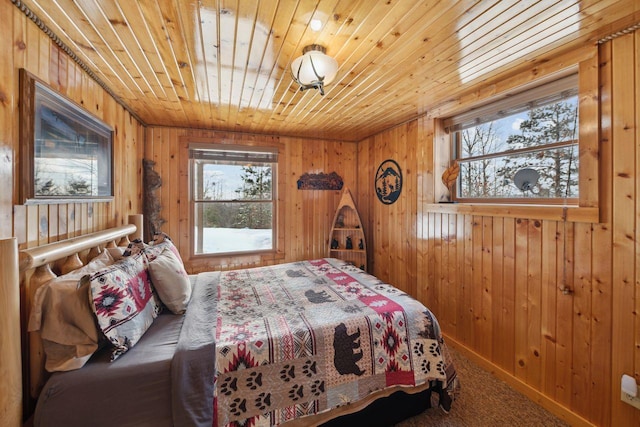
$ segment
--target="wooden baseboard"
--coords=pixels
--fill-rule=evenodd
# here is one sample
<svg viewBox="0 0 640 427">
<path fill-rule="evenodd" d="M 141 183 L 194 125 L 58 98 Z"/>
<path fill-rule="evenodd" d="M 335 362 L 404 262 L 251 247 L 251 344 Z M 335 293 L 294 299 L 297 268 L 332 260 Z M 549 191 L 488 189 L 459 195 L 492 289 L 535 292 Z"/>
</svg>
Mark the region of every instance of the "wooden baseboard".
<svg viewBox="0 0 640 427">
<path fill-rule="evenodd" d="M 575 427 L 597 427 L 592 423 L 579 415 L 528 385 L 467 347 L 457 341 L 453 338 L 443 333 L 447 345 L 453 348 L 466 357 L 490 373 L 497 378 L 505 382 L 511 387 L 564 421 Z"/>
</svg>

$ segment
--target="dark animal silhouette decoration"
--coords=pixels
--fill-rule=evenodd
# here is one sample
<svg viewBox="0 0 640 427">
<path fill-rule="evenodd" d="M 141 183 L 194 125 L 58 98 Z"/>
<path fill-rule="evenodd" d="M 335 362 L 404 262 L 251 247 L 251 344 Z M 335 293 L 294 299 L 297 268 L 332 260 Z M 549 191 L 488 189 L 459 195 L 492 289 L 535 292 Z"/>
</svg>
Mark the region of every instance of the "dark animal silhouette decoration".
<svg viewBox="0 0 640 427">
<path fill-rule="evenodd" d="M 360 346 L 360 329 L 358 328 L 357 332 L 349 335 L 345 324 L 342 323 L 335 327 L 334 339 L 333 343 L 334 349 L 334 365 L 337 371 L 342 375 L 353 374 L 359 376 L 365 373 L 356 363 L 363 358 L 363 352 Z"/>
<path fill-rule="evenodd" d="M 399 164 L 391 159 L 387 159 L 380 164 L 376 173 L 375 180 L 375 184 L 376 194 L 379 200 L 384 204 L 392 204 L 397 200 L 401 193 L 403 180 L 402 179 L 402 173 Z"/>
<path fill-rule="evenodd" d="M 339 247 L 339 243 L 337 239 L 332 239 L 331 244 L 331 249 L 338 249 Z"/>
<path fill-rule="evenodd" d="M 305 277 L 306 275 L 300 270 L 292 270 L 290 269 L 286 271 L 287 276 L 293 278 L 301 277 Z"/>
<path fill-rule="evenodd" d="M 359 241 L 358 248 L 361 250 L 365 249 L 364 248 L 364 244 L 363 239 L 360 239 Z"/>
<path fill-rule="evenodd" d="M 345 244 L 346 249 L 353 249 L 353 244 L 352 240 L 350 236 L 347 236 L 346 239 L 346 246 Z"/>
<path fill-rule="evenodd" d="M 309 288 L 305 293 L 306 298 L 313 304 L 320 304 L 330 302 L 336 301 L 330 298 L 332 297 L 324 290 L 317 292 Z"/>
</svg>

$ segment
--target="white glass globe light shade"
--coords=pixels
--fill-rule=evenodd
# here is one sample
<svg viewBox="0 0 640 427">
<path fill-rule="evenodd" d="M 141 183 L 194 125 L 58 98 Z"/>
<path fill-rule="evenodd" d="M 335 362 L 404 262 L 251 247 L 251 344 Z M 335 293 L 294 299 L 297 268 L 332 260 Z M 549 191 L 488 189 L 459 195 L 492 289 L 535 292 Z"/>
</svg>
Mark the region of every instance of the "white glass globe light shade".
<svg viewBox="0 0 640 427">
<path fill-rule="evenodd" d="M 337 61 L 333 58 L 327 55 L 321 50 L 313 50 L 305 48 L 305 53 L 301 56 L 295 59 L 291 64 L 291 69 L 294 79 L 303 86 L 315 84 L 321 81 L 325 85 L 331 83 L 337 75 L 338 65 Z"/>
</svg>

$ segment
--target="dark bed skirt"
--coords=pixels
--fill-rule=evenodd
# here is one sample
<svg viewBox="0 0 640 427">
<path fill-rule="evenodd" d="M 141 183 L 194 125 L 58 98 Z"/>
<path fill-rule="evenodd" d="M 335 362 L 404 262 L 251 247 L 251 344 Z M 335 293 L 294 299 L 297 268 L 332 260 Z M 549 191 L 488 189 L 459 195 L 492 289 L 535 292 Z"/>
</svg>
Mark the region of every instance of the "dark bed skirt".
<svg viewBox="0 0 640 427">
<path fill-rule="evenodd" d="M 413 394 L 409 394 L 402 391 L 395 392 L 387 397 L 376 400 L 362 410 L 358 412 L 341 416 L 321 425 L 321 427 L 351 427 L 356 426 L 379 427 L 389 427 L 406 419 L 417 415 L 431 407 L 431 396 L 432 390 L 428 389 L 421 392 Z"/>
</svg>

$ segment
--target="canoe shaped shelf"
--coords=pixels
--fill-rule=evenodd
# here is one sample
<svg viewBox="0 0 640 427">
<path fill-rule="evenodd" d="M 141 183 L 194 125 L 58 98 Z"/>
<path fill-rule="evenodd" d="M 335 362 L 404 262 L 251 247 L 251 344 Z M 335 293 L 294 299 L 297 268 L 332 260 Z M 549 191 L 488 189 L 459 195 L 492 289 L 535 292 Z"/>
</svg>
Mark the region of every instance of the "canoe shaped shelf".
<svg viewBox="0 0 640 427">
<path fill-rule="evenodd" d="M 329 256 L 335 258 L 341 259 L 351 263 L 366 271 L 367 269 L 367 254 L 365 236 L 362 224 L 352 196 L 348 188 L 344 188 L 343 192 L 333 220 L 329 237 Z"/>
</svg>

